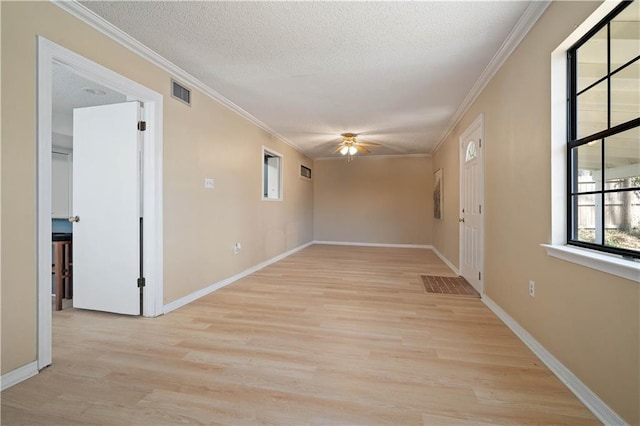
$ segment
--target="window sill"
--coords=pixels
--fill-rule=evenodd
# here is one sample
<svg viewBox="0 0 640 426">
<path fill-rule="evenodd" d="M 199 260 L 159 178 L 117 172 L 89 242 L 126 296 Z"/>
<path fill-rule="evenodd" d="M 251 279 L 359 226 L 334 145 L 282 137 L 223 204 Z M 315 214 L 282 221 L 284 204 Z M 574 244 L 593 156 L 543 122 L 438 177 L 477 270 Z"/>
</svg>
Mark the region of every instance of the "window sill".
<svg viewBox="0 0 640 426">
<path fill-rule="evenodd" d="M 541 246 L 545 248 L 547 255 L 594 269 L 633 281 L 640 283 L 640 262 L 625 259 L 619 256 L 612 255 L 601 253 L 591 250 L 564 245 L 556 245 L 542 244 Z"/>
</svg>

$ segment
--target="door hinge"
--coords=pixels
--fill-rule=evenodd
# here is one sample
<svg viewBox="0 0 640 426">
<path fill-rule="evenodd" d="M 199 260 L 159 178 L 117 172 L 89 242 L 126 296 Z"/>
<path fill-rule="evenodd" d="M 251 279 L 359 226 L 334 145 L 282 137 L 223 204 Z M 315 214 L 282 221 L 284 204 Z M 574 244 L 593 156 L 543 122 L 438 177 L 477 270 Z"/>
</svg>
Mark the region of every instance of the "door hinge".
<svg viewBox="0 0 640 426">
<path fill-rule="evenodd" d="M 481 272 L 479 272 L 478 280 L 481 280 Z"/>
<path fill-rule="evenodd" d="M 479 138 L 479 146 L 481 149 L 482 145 L 482 140 L 483 139 Z"/>
<path fill-rule="evenodd" d="M 137 125 L 137 129 L 140 131 L 145 131 L 146 129 L 146 121 L 139 121 Z"/>
<path fill-rule="evenodd" d="M 481 215 L 482 211 L 482 207 L 483 206 L 479 205 L 479 212 Z"/>
<path fill-rule="evenodd" d="M 146 283 L 146 281 L 144 277 L 140 277 L 142 278 L 138 278 L 137 283 L 139 288 L 145 287 Z"/>
</svg>

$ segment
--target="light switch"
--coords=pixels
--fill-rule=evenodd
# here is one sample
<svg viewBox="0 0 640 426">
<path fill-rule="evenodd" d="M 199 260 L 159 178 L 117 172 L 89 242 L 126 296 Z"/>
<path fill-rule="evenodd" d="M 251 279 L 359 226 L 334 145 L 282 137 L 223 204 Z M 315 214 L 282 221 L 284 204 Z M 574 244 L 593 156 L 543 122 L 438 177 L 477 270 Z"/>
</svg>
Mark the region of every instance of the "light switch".
<svg viewBox="0 0 640 426">
<path fill-rule="evenodd" d="M 214 189 L 214 179 L 210 178 L 205 178 L 205 181 L 204 185 L 206 189 Z"/>
</svg>

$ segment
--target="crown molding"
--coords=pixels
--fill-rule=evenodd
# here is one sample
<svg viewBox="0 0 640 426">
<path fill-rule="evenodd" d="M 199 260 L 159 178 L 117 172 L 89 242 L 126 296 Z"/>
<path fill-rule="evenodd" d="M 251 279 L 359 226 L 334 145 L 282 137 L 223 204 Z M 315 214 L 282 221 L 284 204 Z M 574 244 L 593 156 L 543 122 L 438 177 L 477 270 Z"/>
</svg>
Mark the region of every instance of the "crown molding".
<svg viewBox="0 0 640 426">
<path fill-rule="evenodd" d="M 195 88 L 207 96 L 231 110 L 268 133 L 306 156 L 307 154 L 297 145 L 280 134 L 263 122 L 236 104 L 192 75 L 143 44 L 75 0 L 49 0 L 55 5 L 108 37 L 128 49 L 170 74 L 174 76 L 182 82 Z"/>
<path fill-rule="evenodd" d="M 496 53 L 478 78 L 473 86 L 463 101 L 458 108 L 450 121 L 448 126 L 443 132 L 431 152 L 433 155 L 437 151 L 451 133 L 462 117 L 468 110 L 487 85 L 535 24 L 550 4 L 552 0 L 533 0 L 529 5 Z"/>
</svg>

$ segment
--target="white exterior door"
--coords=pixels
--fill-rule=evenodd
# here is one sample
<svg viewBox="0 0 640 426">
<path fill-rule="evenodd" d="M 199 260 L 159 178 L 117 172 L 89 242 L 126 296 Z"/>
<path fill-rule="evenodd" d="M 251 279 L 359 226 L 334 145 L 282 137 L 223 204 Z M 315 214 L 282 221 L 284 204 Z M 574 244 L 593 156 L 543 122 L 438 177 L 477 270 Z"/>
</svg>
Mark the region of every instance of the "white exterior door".
<svg viewBox="0 0 640 426">
<path fill-rule="evenodd" d="M 484 143 L 484 133 L 483 116 L 480 116 L 464 133 L 460 138 L 460 215 L 459 219 L 460 225 L 460 273 L 481 295 L 483 291 L 483 279 L 482 275 L 483 269 L 483 213 L 484 165 L 483 159 Z"/>
<path fill-rule="evenodd" d="M 124 103 L 75 109 L 73 121 L 74 144 L 73 175 L 73 215 L 78 219 L 73 224 L 73 279 L 74 283 L 73 306 L 78 308 L 134 315 L 140 314 L 140 291 L 137 284 L 140 273 L 140 207 L 141 187 L 139 155 L 141 148 L 141 137 L 137 127 L 142 113 L 139 102 Z"/>
</svg>

